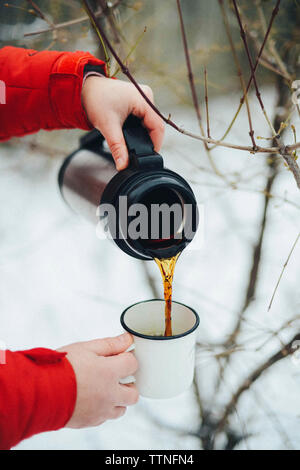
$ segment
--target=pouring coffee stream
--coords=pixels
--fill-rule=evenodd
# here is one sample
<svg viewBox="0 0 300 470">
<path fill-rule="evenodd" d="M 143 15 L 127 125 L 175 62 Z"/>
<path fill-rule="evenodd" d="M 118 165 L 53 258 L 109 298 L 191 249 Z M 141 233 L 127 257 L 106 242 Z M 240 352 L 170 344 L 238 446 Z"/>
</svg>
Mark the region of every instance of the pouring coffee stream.
<svg viewBox="0 0 300 470">
<path fill-rule="evenodd" d="M 161 272 L 163 282 L 165 305 L 165 331 L 164 336 L 172 336 L 172 300 L 173 280 L 174 272 L 176 263 L 181 253 L 181 252 L 171 258 L 163 259 L 154 258 L 154 259 L 158 266 Z"/>
<path fill-rule="evenodd" d="M 74 211 L 102 227 L 107 236 L 112 239 L 122 251 L 131 256 L 143 260 L 155 260 L 160 269 L 164 284 L 166 337 L 172 335 L 171 317 L 172 281 L 176 262 L 180 254 L 193 238 L 198 227 L 198 211 L 195 196 L 189 184 L 178 174 L 164 167 L 162 156 L 154 151 L 153 144 L 147 131 L 137 117 L 130 115 L 124 123 L 123 132 L 129 155 L 129 167 L 117 173 L 111 153 L 104 146 L 104 137 L 95 129 L 84 135 L 80 140 L 80 147 L 65 159 L 59 173 L 59 185 L 63 198 Z"/>
</svg>

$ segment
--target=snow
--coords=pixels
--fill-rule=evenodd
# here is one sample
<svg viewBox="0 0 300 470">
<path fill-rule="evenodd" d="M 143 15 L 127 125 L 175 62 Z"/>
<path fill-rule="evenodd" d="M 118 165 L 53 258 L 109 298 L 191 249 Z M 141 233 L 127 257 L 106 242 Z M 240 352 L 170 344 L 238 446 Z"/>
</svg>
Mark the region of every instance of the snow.
<svg viewBox="0 0 300 470">
<path fill-rule="evenodd" d="M 37 142 L 62 151 L 55 159 L 29 149 L 32 136 L 1 146 L 0 168 L 1 172 L 0 199 L 1 211 L 0 278 L 1 340 L 14 350 L 41 346 L 55 348 L 73 342 L 114 335 L 121 332 L 119 318 L 122 311 L 132 303 L 152 297 L 143 263 L 124 254 L 110 241 L 97 239 L 94 228 L 73 215 L 63 203 L 57 187 L 57 174 L 64 152 L 73 151 L 79 134 L 76 130 L 50 133 L 42 132 L 37 136 Z M 168 127 L 162 153 L 168 167 L 179 172 L 190 181 L 203 208 L 204 242 L 200 250 L 188 250 L 182 254 L 175 272 L 174 299 L 192 306 L 200 314 L 199 343 L 223 343 L 232 328 L 242 304 L 263 204 L 262 191 L 266 176 L 265 157 L 240 151 L 218 148 L 213 153 L 218 168 L 230 179 L 242 178 L 235 191 L 212 172 L 201 143 L 179 134 Z M 278 196 L 270 200 L 269 221 L 263 245 L 262 263 L 256 297 L 247 310 L 240 341 L 244 350 L 234 354 L 219 394 L 212 402 L 218 370 L 212 351 L 198 350 L 197 359 L 201 394 L 213 413 L 218 415 L 237 387 L 249 373 L 279 348 L 278 338 L 274 337 L 260 350 L 255 349 L 269 338 L 268 331 L 277 330 L 285 321 L 299 314 L 300 298 L 298 283 L 300 245 L 296 249 L 284 273 L 270 312 L 267 308 L 281 270 L 299 231 L 299 209 L 284 199 L 300 205 L 299 195 L 291 173 L 282 165 L 272 193 Z M 110 421 L 99 427 L 76 431 L 68 429 L 38 435 L 21 443 L 17 449 L 200 449 L 201 442 L 194 434 L 200 425 L 200 415 L 194 391 L 190 390 L 172 400 L 149 400 L 143 398 L 118 421 Z M 239 448 L 276 449 L 300 446 L 300 430 L 299 363 L 288 358 L 274 366 L 256 382 L 251 390 L 242 394 L 237 413 L 231 419 L 233 427 L 251 436 L 239 444 Z M 218 117 L 213 121 L 212 135 L 219 137 L 229 121 L 233 101 L 239 102 L 235 95 L 215 99 L 211 102 L 210 114 Z M 180 107 L 172 109 L 172 118 L 187 129 L 198 132 L 193 109 Z M 226 141 L 245 143 L 248 130 L 247 117 L 242 113 Z M 255 126 L 263 136 L 269 133 L 257 107 L 253 107 Z M 299 328 L 298 322 L 280 336 L 287 342 Z M 154 263 L 147 265 L 161 290 L 160 276 L 157 268 Z M 265 91 L 266 108 L 272 109 L 274 98 L 271 92 Z M 274 412 L 280 422 L 274 425 Z M 283 438 L 282 427 L 289 438 Z"/>
</svg>

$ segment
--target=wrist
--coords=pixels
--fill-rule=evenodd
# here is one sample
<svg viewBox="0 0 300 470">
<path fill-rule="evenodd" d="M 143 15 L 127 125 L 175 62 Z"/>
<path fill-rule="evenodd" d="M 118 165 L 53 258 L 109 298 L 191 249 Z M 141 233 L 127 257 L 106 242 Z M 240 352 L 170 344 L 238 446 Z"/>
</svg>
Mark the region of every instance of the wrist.
<svg viewBox="0 0 300 470">
<path fill-rule="evenodd" d="M 76 52 L 65 52 L 61 54 L 51 70 L 49 81 L 49 95 L 51 104 L 51 108 L 59 125 L 59 128 L 78 128 L 86 130 L 90 130 L 93 126 L 89 123 L 84 112 L 81 101 L 82 85 L 85 73 L 94 70 L 98 73 L 106 73 L 104 62 L 92 56 L 91 54 L 78 51 Z"/>
<path fill-rule="evenodd" d="M 85 82 L 88 77 L 93 76 L 104 77 L 106 76 L 103 70 L 103 67 L 98 65 L 99 66 L 95 65 L 87 64 L 84 67 L 83 74 L 82 89 L 83 87 Z"/>
<path fill-rule="evenodd" d="M 85 114 L 86 119 L 89 124 L 91 128 L 95 127 L 95 123 L 91 115 L 92 114 L 91 109 L 94 108 L 95 94 L 96 90 L 99 90 L 99 87 L 101 87 L 101 82 L 107 78 L 103 75 L 97 75 L 93 72 L 88 72 L 83 80 L 81 92 L 81 100 L 82 108 Z"/>
</svg>

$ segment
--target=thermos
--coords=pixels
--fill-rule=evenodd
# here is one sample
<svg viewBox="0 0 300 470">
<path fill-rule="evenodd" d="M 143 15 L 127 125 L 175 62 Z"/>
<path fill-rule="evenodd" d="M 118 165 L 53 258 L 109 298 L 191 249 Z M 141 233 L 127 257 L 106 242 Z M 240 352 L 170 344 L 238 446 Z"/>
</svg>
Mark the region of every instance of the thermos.
<svg viewBox="0 0 300 470">
<path fill-rule="evenodd" d="M 192 239 L 197 229 L 198 223 L 198 212 L 196 200 L 193 191 L 185 179 L 178 174 L 164 167 L 162 156 L 155 152 L 152 142 L 147 131 L 137 117 L 130 115 L 124 123 L 123 132 L 129 155 L 129 166 L 124 170 L 117 172 L 111 153 L 104 147 L 104 137 L 95 129 L 84 135 L 80 140 L 80 147 L 65 159 L 59 173 L 59 184 L 62 195 L 67 203 L 74 211 L 95 223 L 102 223 L 120 249 L 129 255 L 143 260 L 170 258 L 183 250 Z M 132 237 L 127 229 L 134 218 L 130 209 L 142 205 L 148 209 L 147 228 L 147 237 Z M 170 213 L 162 211 L 159 220 L 159 226 L 156 232 L 157 236 L 153 237 L 154 217 L 151 207 L 159 207 L 170 208 Z M 173 217 L 171 210 L 174 204 L 180 207 L 181 215 L 180 219 Z M 111 206 L 115 211 L 116 217 L 111 217 L 108 211 L 100 210 Z M 126 200 L 126 215 L 121 214 L 121 206 Z M 169 231 L 168 235 L 164 237 L 163 228 L 167 223 Z M 168 221 L 163 218 L 168 216 Z"/>
</svg>

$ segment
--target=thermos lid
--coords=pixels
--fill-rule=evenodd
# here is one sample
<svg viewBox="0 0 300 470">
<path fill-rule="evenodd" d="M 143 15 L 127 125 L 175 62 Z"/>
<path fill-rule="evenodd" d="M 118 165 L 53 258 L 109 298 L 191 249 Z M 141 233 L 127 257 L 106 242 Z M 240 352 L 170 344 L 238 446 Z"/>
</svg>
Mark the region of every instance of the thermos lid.
<svg viewBox="0 0 300 470">
<path fill-rule="evenodd" d="M 178 174 L 163 167 L 163 157 L 155 152 L 152 141 L 147 131 L 142 125 L 141 120 L 131 114 L 125 122 L 123 129 L 124 136 L 128 150 L 130 162 L 128 168 L 116 174 L 106 187 L 100 202 L 113 204 L 116 210 L 118 220 L 122 220 L 126 229 L 134 217 L 126 214 L 125 221 L 120 212 L 120 196 L 127 196 L 127 209 L 135 204 L 144 204 L 150 212 L 152 204 L 167 204 L 171 206 L 176 203 L 182 207 L 181 233 L 179 233 L 180 227 L 175 227 L 169 237 L 152 239 L 132 239 L 126 230 L 122 230 L 121 224 L 117 225 L 119 229 L 115 241 L 122 250 L 135 257 L 146 260 L 157 258 L 168 258 L 183 250 L 191 240 L 187 237 L 185 224 L 189 225 L 189 233 L 195 233 L 198 225 L 198 211 L 195 196 L 189 184 Z M 190 206 L 189 214 L 186 213 L 187 206 Z M 151 220 L 148 226 L 150 232 Z"/>
</svg>

